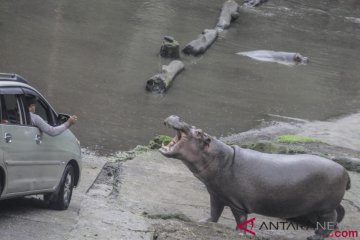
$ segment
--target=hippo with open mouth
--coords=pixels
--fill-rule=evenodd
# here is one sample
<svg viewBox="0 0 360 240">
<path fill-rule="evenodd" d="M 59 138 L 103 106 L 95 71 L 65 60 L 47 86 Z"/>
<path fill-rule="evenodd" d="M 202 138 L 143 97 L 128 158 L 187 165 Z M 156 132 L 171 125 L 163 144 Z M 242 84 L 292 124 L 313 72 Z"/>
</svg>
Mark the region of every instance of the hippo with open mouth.
<svg viewBox="0 0 360 240">
<path fill-rule="evenodd" d="M 222 213 L 225 206 L 229 206 L 238 225 L 247 220 L 247 214 L 254 213 L 272 217 L 289 218 L 306 217 L 324 226 L 335 225 L 343 219 L 345 213 L 344 209 L 340 204 L 346 190 L 350 188 L 350 179 L 346 170 L 340 165 L 328 159 L 313 155 L 304 154 L 296 155 L 267 154 L 234 146 L 230 146 L 208 135 L 201 130 L 182 121 L 176 116 L 170 116 L 164 121 L 165 125 L 176 130 L 177 134 L 167 146 L 162 146 L 159 151 L 166 157 L 180 159 L 198 179 L 204 183 L 210 195 L 211 215 L 207 221 L 217 222 Z M 323 239 L 329 235 L 332 229 L 320 228 L 315 231 L 315 235 L 308 238 L 312 240 Z"/>
</svg>

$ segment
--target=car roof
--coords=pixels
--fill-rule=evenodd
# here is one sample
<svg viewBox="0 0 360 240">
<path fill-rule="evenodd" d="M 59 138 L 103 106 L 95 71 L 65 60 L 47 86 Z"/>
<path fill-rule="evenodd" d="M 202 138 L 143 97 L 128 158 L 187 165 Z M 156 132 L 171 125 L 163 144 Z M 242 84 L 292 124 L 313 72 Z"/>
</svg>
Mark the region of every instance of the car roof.
<svg viewBox="0 0 360 240">
<path fill-rule="evenodd" d="M 24 87 L 33 90 L 41 96 L 43 97 L 36 89 L 29 85 L 29 82 L 23 77 L 17 74 L 13 73 L 0 73 L 0 87 Z"/>
<path fill-rule="evenodd" d="M 29 84 L 29 82 L 23 77 L 17 74 L 13 73 L 0 73 L 0 81 L 4 81 L 19 82 Z"/>
<path fill-rule="evenodd" d="M 34 88 L 30 86 L 28 81 L 23 77 L 15 73 L 0 73 L 0 87 L 15 87 L 13 86 L 20 87 L 26 87 L 36 91 L 37 92 Z"/>
<path fill-rule="evenodd" d="M 34 91 L 45 100 L 45 101 L 55 113 L 57 113 L 56 112 L 51 105 L 42 94 L 33 87 L 29 85 L 29 82 L 23 77 L 17 74 L 13 73 L 0 73 L 0 87 L 22 87 L 30 89 Z"/>
</svg>

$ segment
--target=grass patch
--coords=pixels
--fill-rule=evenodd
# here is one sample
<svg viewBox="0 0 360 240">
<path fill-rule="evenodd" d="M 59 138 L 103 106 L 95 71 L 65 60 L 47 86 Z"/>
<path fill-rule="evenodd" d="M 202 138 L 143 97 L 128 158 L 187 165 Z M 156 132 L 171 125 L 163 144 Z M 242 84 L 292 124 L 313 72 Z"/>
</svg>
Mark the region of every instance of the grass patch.
<svg viewBox="0 0 360 240">
<path fill-rule="evenodd" d="M 281 143 L 317 143 L 322 142 L 318 139 L 309 137 L 298 135 L 281 135 L 276 138 L 277 141 Z"/>
<path fill-rule="evenodd" d="M 159 135 L 154 138 L 154 139 L 149 142 L 149 145 L 150 149 L 157 149 L 161 148 L 162 144 L 167 145 L 171 142 L 173 138 L 169 136 L 165 135 Z"/>
<path fill-rule="evenodd" d="M 154 138 L 154 139 L 150 141 L 148 146 L 139 145 L 134 148 L 134 149 L 127 151 L 123 151 L 117 152 L 114 156 L 116 160 L 121 161 L 125 161 L 130 160 L 136 157 L 137 156 L 149 151 L 153 149 L 157 149 L 161 148 L 163 142 L 166 145 L 170 143 L 172 139 L 172 137 L 164 135 L 159 135 Z"/>
<path fill-rule="evenodd" d="M 137 156 L 142 154 L 148 151 L 149 151 L 149 147 L 140 145 L 138 145 L 133 149 L 129 151 L 119 152 L 114 156 L 118 159 L 116 160 L 123 161 L 130 160 Z"/>
<path fill-rule="evenodd" d="M 267 141 L 258 141 L 260 142 L 249 143 L 245 143 L 241 145 L 242 148 L 246 148 L 261 152 L 267 153 L 278 154 L 301 154 L 306 153 L 306 151 L 302 146 L 298 146 L 286 145 L 279 143 Z"/>
</svg>

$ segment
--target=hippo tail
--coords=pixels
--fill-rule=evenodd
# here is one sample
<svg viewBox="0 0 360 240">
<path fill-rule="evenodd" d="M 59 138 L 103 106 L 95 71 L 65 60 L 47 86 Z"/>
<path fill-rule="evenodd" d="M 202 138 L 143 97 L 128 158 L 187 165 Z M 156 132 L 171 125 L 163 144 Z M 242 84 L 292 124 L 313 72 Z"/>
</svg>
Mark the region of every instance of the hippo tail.
<svg viewBox="0 0 360 240">
<path fill-rule="evenodd" d="M 349 175 L 348 177 L 348 182 L 347 180 L 346 190 L 349 190 L 351 187 L 351 180 Z"/>
</svg>

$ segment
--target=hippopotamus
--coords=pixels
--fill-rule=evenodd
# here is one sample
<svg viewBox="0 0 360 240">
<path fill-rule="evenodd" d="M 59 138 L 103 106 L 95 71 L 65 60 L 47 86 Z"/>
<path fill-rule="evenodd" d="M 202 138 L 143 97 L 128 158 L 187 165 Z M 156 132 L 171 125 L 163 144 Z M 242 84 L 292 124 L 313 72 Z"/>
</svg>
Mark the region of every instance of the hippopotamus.
<svg viewBox="0 0 360 240">
<path fill-rule="evenodd" d="M 281 64 L 290 65 L 305 65 L 309 62 L 308 58 L 303 56 L 299 53 L 287 52 L 280 52 L 268 50 L 257 50 L 255 51 L 239 52 L 235 54 L 251 57 L 249 58 L 252 58 L 261 61 L 272 62 L 276 62 Z"/>
<path fill-rule="evenodd" d="M 228 145 L 197 128 L 186 123 L 177 116 L 172 115 L 165 119 L 164 124 L 176 131 L 176 135 L 168 145 L 163 145 L 159 150 L 164 156 L 181 160 L 198 179 L 204 183 L 210 196 L 211 216 L 206 221 L 217 222 L 222 213 L 225 206 L 230 208 L 238 226 L 247 220 L 248 214 L 254 213 L 272 217 L 276 217 L 285 219 L 307 217 L 314 220 L 324 226 L 333 226 L 340 222 L 345 214 L 344 208 L 340 205 L 346 190 L 350 188 L 350 178 L 344 167 L 328 159 L 318 156 L 306 154 L 293 155 L 273 154 L 263 153 L 248 149 Z M 329 235 L 332 230 L 326 227 L 317 229 L 314 235 L 309 237 L 310 240 L 323 239 Z"/>
<path fill-rule="evenodd" d="M 269 0 L 244 0 L 243 6 L 244 5 L 246 7 L 255 7 L 259 6 L 264 3 L 268 1 Z"/>
</svg>

